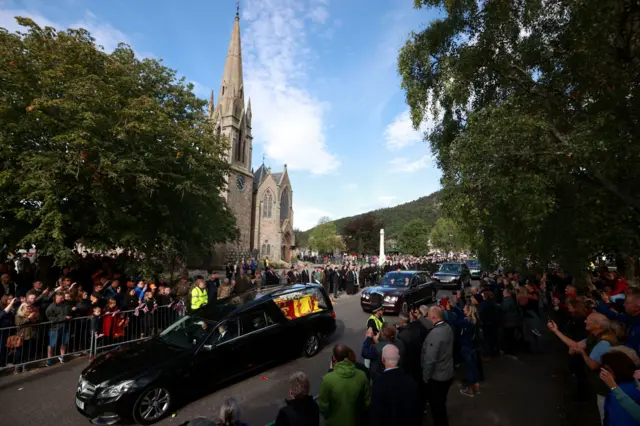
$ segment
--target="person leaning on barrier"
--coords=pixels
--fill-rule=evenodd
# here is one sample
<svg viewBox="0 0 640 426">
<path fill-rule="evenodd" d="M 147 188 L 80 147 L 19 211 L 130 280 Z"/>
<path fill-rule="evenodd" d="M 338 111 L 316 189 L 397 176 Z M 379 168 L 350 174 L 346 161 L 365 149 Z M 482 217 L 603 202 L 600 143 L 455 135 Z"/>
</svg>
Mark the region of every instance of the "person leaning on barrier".
<svg viewBox="0 0 640 426">
<path fill-rule="evenodd" d="M 274 426 L 318 426 L 320 419 L 318 406 L 313 397 L 309 395 L 310 385 L 308 378 L 304 372 L 300 371 L 291 375 L 289 379 L 289 397 L 286 401 L 287 405 L 279 410 Z"/>
<path fill-rule="evenodd" d="M 208 303 L 208 295 L 205 282 L 204 277 L 200 275 L 196 277 L 196 284 L 191 291 L 191 309 L 196 310 Z"/>
</svg>

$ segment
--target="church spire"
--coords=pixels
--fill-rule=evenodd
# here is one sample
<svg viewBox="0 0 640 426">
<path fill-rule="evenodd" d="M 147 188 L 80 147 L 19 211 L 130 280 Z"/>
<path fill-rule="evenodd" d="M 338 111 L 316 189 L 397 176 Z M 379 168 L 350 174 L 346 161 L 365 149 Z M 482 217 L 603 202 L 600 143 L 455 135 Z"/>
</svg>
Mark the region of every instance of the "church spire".
<svg viewBox="0 0 640 426">
<path fill-rule="evenodd" d="M 242 59 L 241 50 L 241 43 L 239 10 L 238 8 L 235 18 L 232 34 L 225 65 L 219 98 L 219 102 L 225 99 L 240 97 L 244 106 Z"/>
</svg>

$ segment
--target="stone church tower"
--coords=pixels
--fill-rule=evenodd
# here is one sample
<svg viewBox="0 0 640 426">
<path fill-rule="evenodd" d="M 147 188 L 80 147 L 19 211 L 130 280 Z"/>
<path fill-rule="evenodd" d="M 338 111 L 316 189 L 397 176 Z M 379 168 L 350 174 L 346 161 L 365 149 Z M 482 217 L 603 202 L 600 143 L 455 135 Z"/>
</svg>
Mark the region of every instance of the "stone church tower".
<svg viewBox="0 0 640 426">
<path fill-rule="evenodd" d="M 226 139 L 228 146 L 226 158 L 231 167 L 226 187 L 222 194 L 237 220 L 237 225 L 240 231 L 240 237 L 237 242 L 215 247 L 213 262 L 217 267 L 229 261 L 236 261 L 243 257 L 251 258 L 251 246 L 252 204 L 253 174 L 251 170 L 252 156 L 252 143 L 251 122 L 252 116 L 250 99 L 245 111 L 240 25 L 239 13 L 236 14 L 218 98 L 214 108 L 214 99 L 212 91 L 208 111 L 209 117 L 215 124 L 215 131 Z"/>
</svg>

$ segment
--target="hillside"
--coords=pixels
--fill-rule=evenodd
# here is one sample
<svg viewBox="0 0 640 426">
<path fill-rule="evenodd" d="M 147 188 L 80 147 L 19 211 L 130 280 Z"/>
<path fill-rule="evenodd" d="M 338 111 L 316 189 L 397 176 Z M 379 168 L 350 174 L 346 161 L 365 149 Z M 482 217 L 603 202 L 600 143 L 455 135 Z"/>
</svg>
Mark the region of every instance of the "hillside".
<svg viewBox="0 0 640 426">
<path fill-rule="evenodd" d="M 376 216 L 384 225 L 385 233 L 385 238 L 390 239 L 397 238 L 401 232 L 406 223 L 413 219 L 418 218 L 425 220 L 430 226 L 434 224 L 437 219 L 441 193 L 438 191 L 429 195 L 410 202 L 392 207 L 380 209 L 358 215 L 338 219 L 334 221 L 336 225 L 338 232 L 341 233 L 348 222 L 354 219 L 370 213 Z M 303 232 L 308 235 L 313 229 Z"/>
</svg>

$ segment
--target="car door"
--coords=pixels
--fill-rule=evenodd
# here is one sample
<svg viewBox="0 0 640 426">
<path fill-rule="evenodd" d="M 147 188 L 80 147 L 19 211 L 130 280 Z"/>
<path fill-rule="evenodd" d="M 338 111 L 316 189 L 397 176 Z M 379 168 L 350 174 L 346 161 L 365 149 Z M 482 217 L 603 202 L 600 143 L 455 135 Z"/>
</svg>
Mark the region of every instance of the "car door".
<svg viewBox="0 0 640 426">
<path fill-rule="evenodd" d="M 240 373 L 245 370 L 248 364 L 248 356 L 244 353 L 246 349 L 239 338 L 239 327 L 237 318 L 233 318 L 220 323 L 205 341 L 194 356 L 195 369 L 194 370 L 195 381 L 200 382 L 204 381 L 210 384 L 215 384 L 230 378 Z"/>
<path fill-rule="evenodd" d="M 276 359 L 283 343 L 280 338 L 282 329 L 280 324 L 272 315 L 268 314 L 264 307 L 259 307 L 243 313 L 240 315 L 241 337 L 248 349 L 247 351 L 248 357 L 248 368 L 252 369 L 270 363 Z"/>
</svg>

